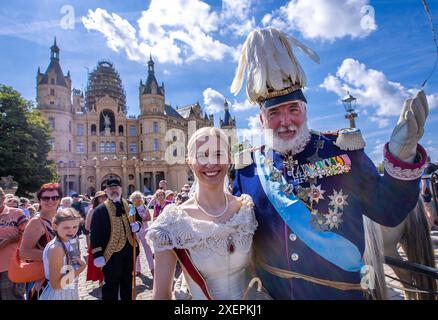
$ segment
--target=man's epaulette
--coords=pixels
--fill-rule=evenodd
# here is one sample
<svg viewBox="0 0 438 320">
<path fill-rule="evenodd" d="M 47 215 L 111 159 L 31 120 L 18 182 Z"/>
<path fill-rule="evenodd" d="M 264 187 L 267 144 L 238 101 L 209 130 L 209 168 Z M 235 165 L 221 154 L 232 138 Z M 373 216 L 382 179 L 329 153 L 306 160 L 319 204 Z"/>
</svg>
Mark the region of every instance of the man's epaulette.
<svg viewBox="0 0 438 320">
<path fill-rule="evenodd" d="M 257 149 L 261 147 L 252 147 L 254 148 L 250 148 L 244 149 L 244 150 L 234 154 L 234 166 L 236 170 L 239 170 L 244 168 L 252 164 L 253 162 L 252 153 Z"/>
<path fill-rule="evenodd" d="M 346 128 L 340 130 L 336 133 L 337 135 L 336 141 L 333 143 L 337 146 L 342 150 L 347 151 L 351 151 L 363 149 L 365 146 L 365 142 L 362 136 L 360 129 L 354 128 Z"/>
</svg>

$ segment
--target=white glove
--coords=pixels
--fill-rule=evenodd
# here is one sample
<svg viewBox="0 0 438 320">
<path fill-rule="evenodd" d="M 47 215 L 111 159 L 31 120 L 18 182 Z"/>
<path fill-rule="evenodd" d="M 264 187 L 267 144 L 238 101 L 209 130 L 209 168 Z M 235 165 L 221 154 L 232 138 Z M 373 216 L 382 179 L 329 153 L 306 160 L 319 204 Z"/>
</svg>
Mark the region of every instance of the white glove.
<svg viewBox="0 0 438 320">
<path fill-rule="evenodd" d="M 392 133 L 388 147 L 391 154 L 400 160 L 407 163 L 413 163 L 416 154 L 417 144 L 423 135 L 425 122 L 429 112 L 428 103 L 424 91 L 420 90 L 417 94 L 414 99 L 410 99 L 406 100 L 401 114 L 397 124 Z"/>
<path fill-rule="evenodd" d="M 131 231 L 135 233 L 139 231 L 140 229 L 140 224 L 137 222 L 132 222 L 134 223 L 130 223 Z"/>
<path fill-rule="evenodd" d="M 101 268 L 105 266 L 106 264 L 104 257 L 101 256 L 94 259 L 94 264 L 97 268 Z"/>
</svg>

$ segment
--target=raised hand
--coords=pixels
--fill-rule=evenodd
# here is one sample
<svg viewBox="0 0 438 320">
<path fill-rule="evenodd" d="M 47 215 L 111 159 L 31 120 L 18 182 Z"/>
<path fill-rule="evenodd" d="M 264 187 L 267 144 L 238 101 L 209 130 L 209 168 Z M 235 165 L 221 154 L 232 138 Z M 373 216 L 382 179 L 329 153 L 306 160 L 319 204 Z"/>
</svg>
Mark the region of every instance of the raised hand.
<svg viewBox="0 0 438 320">
<path fill-rule="evenodd" d="M 404 162 L 413 163 L 416 154 L 417 144 L 423 135 L 425 122 L 429 112 L 428 103 L 424 91 L 420 90 L 413 99 L 408 99 L 405 101 L 404 106 L 397 124 L 392 133 L 389 144 L 389 150 L 395 157 Z"/>
</svg>

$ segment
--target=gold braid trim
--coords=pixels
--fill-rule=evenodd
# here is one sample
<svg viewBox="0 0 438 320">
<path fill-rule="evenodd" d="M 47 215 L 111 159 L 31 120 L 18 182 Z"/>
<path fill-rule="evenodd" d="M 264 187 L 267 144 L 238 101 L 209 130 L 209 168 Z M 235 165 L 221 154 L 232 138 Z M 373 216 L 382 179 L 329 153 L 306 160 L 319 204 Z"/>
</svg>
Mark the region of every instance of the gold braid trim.
<svg viewBox="0 0 438 320">
<path fill-rule="evenodd" d="M 282 90 L 268 92 L 268 94 L 264 97 L 259 97 L 257 100 L 258 104 L 259 103 L 265 102 L 264 101 L 272 98 L 281 96 L 289 94 L 297 90 L 302 88 L 302 86 L 297 84 L 296 84 Z"/>
<path fill-rule="evenodd" d="M 355 290 L 364 291 L 360 284 L 356 284 L 343 282 L 334 281 L 318 278 L 295 272 L 287 270 L 281 269 L 271 266 L 260 260 L 258 261 L 264 270 L 272 274 L 281 278 L 288 279 L 296 278 L 301 279 L 320 285 L 326 286 L 340 290 L 346 291 L 349 290 Z"/>
<path fill-rule="evenodd" d="M 132 247 L 133 244 L 132 236 L 128 217 L 129 207 L 127 202 L 123 198 L 122 200 L 126 214 L 122 214 L 120 217 L 116 216 L 116 208 L 111 200 L 107 199 L 104 203 L 105 207 L 107 208 L 110 221 L 111 228 L 111 232 L 109 241 L 105 249 L 104 254 L 105 261 L 109 261 L 113 253 L 121 251 L 125 245 L 127 240 L 128 240 Z"/>
</svg>

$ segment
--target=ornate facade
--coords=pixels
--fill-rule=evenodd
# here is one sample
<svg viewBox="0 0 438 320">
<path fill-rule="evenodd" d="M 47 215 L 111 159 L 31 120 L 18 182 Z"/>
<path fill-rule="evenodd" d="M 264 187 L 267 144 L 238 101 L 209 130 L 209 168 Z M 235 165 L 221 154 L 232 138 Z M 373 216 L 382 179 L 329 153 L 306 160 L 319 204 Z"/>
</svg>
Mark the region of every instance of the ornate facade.
<svg viewBox="0 0 438 320">
<path fill-rule="evenodd" d="M 148 64 L 148 75 L 145 83 L 140 79 L 139 92 L 140 115 L 127 117 L 126 97 L 120 77 L 113 64 L 107 61 L 100 61 L 95 69 L 89 75 L 87 88 L 85 92 L 73 88 L 69 71 L 65 77 L 60 64 L 59 51 L 55 38 L 51 51 L 51 61 L 45 73 L 41 73 L 39 68 L 37 75 L 37 105 L 42 114 L 51 124 L 53 131 L 51 142 L 52 148 L 49 157 L 55 161 L 60 180 L 66 194 L 70 194 L 74 191 L 83 194 L 91 194 L 103 188 L 108 178 L 115 177 L 121 179 L 123 186 L 123 193 L 126 197 L 135 190 L 140 190 L 146 193 L 153 192 L 157 189 L 160 180 L 167 179 L 170 189 L 179 190 L 190 178 L 190 171 L 185 162 L 186 145 L 190 134 L 203 126 L 214 126 L 214 117 L 203 112 L 199 103 L 176 109 L 165 103 L 165 91 L 164 84 L 159 85 L 155 77 L 152 56 Z"/>
</svg>

